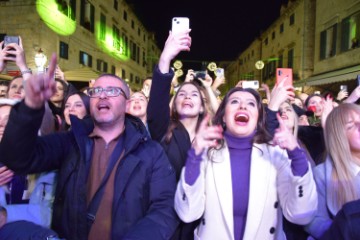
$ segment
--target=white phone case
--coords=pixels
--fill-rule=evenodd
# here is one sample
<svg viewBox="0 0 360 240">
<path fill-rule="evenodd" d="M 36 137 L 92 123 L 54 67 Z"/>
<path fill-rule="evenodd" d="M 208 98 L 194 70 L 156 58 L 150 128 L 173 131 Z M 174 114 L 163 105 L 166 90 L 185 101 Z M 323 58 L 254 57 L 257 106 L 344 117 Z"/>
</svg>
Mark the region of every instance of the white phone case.
<svg viewBox="0 0 360 240">
<path fill-rule="evenodd" d="M 174 17 L 172 20 L 172 33 L 175 34 L 183 32 L 189 29 L 189 18 L 185 17 Z"/>
</svg>

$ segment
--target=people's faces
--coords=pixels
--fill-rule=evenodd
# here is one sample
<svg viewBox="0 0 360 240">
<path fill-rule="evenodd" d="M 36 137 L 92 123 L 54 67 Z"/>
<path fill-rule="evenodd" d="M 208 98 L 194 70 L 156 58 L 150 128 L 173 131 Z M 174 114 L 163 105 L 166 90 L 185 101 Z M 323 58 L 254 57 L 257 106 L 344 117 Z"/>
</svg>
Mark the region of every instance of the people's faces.
<svg viewBox="0 0 360 240">
<path fill-rule="evenodd" d="M 225 109 L 225 113 L 223 117 L 223 121 L 226 126 L 226 131 L 232 135 L 238 137 L 243 137 L 248 136 L 252 134 L 256 128 L 259 116 L 258 104 L 255 97 L 251 93 L 242 91 L 236 91 L 230 95 L 226 104 Z"/>
<path fill-rule="evenodd" d="M 202 105 L 202 99 L 201 101 L 202 96 L 198 89 L 195 86 L 191 84 L 185 84 L 179 89 L 175 99 L 174 102 L 176 111 L 181 119 L 185 118 L 189 118 L 198 117 L 200 113 L 201 113 L 205 110 L 204 109 Z"/>
<path fill-rule="evenodd" d="M 138 92 L 136 92 L 132 94 L 129 100 L 129 102 L 127 112 L 132 115 L 138 117 L 142 120 L 146 117 L 146 113 L 148 102 L 146 98 L 143 93 Z"/>
<path fill-rule="evenodd" d="M 8 90 L 8 86 L 2 85 L 0 85 L 0 98 L 5 98 L 6 96 L 6 94 Z"/>
<path fill-rule="evenodd" d="M 5 128 L 8 122 L 9 116 L 11 110 L 11 106 L 5 105 L 4 106 L 0 106 L 0 142 L 2 138 L 4 133 Z"/>
<path fill-rule="evenodd" d="M 70 118 L 70 114 L 73 115 L 77 116 L 80 119 L 84 118 L 87 113 L 86 110 L 86 108 L 81 98 L 78 94 L 73 94 L 75 95 L 70 96 L 67 100 L 64 107 L 64 116 L 65 120 L 68 125 L 71 125 Z"/>
<path fill-rule="evenodd" d="M 8 94 L 8 98 L 11 99 L 22 99 L 25 97 L 25 93 L 23 85 L 23 78 L 17 78 L 12 81 L 11 82 L 9 86 Z"/>
<path fill-rule="evenodd" d="M 315 106 L 316 109 L 315 114 L 316 117 L 321 117 L 323 110 L 324 102 L 322 97 L 318 96 L 314 96 L 310 98 L 308 102 L 308 107 L 313 106 Z"/>
<path fill-rule="evenodd" d="M 64 88 L 63 84 L 58 81 L 56 81 L 56 91 L 52 97 L 51 96 L 50 101 L 55 102 L 59 102 L 63 101 L 64 97 Z"/>
<path fill-rule="evenodd" d="M 297 117 L 295 112 L 294 111 L 292 107 L 288 102 L 285 102 L 281 104 L 279 110 L 280 116 L 283 121 L 288 129 L 291 131 L 292 131 L 295 125 L 295 117 Z"/>
<path fill-rule="evenodd" d="M 359 113 L 353 112 L 349 115 L 348 120 L 345 126 L 346 128 L 346 133 L 347 139 L 349 143 L 350 149 L 352 153 L 357 153 L 357 155 L 360 151 L 360 115 L 358 114 Z"/>
<path fill-rule="evenodd" d="M 125 117 L 126 107 L 127 102 L 125 98 L 122 94 L 116 97 L 110 97 L 106 96 L 105 92 L 102 92 L 99 97 L 90 98 L 90 113 L 94 120 L 96 126 L 104 126 L 108 125 L 112 126 L 119 123 L 124 121 Z M 103 76 L 95 81 L 94 87 L 100 87 L 104 88 L 111 87 L 119 87 L 125 90 L 127 86 L 124 85 L 120 80 L 110 76 Z"/>
</svg>

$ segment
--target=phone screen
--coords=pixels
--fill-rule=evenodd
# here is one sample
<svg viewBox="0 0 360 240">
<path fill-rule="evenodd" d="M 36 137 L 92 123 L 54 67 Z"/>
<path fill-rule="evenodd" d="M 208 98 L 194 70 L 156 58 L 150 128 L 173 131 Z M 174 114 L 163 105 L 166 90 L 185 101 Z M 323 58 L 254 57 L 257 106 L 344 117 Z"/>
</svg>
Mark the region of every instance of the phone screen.
<svg viewBox="0 0 360 240">
<path fill-rule="evenodd" d="M 278 85 L 280 82 L 285 81 L 283 86 L 293 86 L 293 78 L 292 69 L 290 68 L 277 68 L 276 71 L 276 84 Z"/>
<path fill-rule="evenodd" d="M 357 76 L 357 85 L 360 86 L 360 74 L 358 75 Z"/>
<path fill-rule="evenodd" d="M 173 18 L 172 19 L 172 33 L 176 34 L 179 33 L 184 32 L 189 29 L 189 18 L 185 17 L 175 17 Z"/>
<path fill-rule="evenodd" d="M 15 43 L 19 45 L 19 37 L 17 36 L 10 36 L 6 35 L 4 38 L 4 47 L 11 43 Z"/>
</svg>

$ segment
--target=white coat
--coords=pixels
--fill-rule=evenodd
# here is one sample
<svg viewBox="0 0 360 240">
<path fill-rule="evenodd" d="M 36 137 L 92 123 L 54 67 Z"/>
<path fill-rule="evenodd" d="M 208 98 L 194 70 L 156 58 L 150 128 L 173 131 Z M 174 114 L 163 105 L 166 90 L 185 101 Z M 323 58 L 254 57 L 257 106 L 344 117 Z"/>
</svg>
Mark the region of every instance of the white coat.
<svg viewBox="0 0 360 240">
<path fill-rule="evenodd" d="M 310 165 L 306 174 L 302 177 L 293 175 L 290 166 L 290 161 L 285 150 L 265 144 L 254 144 L 252 149 L 250 173 L 249 201 L 245 229 L 243 239 L 285 239 L 285 235 L 282 230 L 282 213 L 291 222 L 304 225 L 312 221 L 317 209 L 317 192 Z M 192 186 L 186 184 L 184 176 L 185 166 L 182 171 L 181 178 L 178 184 L 175 199 L 175 209 L 179 217 L 185 222 L 190 222 L 202 218 L 201 222 L 195 231 L 195 239 L 210 240 L 234 240 L 233 203 L 231 169 L 229 152 L 226 145 L 223 149 L 210 151 L 210 160 L 205 152 L 200 167 L 200 175 Z"/>
</svg>

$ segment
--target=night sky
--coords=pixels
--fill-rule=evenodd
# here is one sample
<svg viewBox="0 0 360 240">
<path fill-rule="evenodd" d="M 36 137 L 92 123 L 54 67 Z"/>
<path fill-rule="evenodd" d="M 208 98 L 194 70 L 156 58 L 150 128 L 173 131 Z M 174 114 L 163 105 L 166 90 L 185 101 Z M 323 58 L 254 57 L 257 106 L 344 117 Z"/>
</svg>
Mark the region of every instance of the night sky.
<svg viewBox="0 0 360 240">
<path fill-rule="evenodd" d="M 181 53 L 177 58 L 184 61 L 184 66 L 198 64 L 202 61 L 230 61 L 235 59 L 243 50 L 247 48 L 252 41 L 260 35 L 261 31 L 266 30 L 279 16 L 281 4 L 286 3 L 288 0 L 250 0 L 252 1 L 220 0 L 216 1 L 212 0 L 205 1 L 201 0 L 157 0 L 153 1 L 143 0 L 127 0 L 148 31 L 155 32 L 156 39 L 159 47 L 162 49 L 168 35 L 168 32 L 171 28 L 171 21 L 172 17 L 189 17 L 190 23 L 192 42 L 191 52 Z"/>
</svg>

